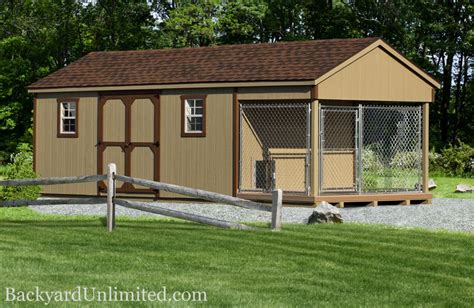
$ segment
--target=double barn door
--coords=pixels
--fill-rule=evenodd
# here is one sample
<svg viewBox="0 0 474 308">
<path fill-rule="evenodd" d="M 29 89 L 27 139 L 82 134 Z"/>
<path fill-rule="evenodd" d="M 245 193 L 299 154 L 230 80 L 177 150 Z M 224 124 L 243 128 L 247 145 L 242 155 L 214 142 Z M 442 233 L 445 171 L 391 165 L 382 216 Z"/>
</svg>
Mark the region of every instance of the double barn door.
<svg viewBox="0 0 474 308">
<path fill-rule="evenodd" d="M 159 181 L 159 95 L 111 95 L 100 97 L 98 109 L 98 171 L 100 175 L 106 173 L 108 163 L 116 163 L 118 174 L 157 181 Z M 132 193 L 157 194 L 157 192 L 143 187 L 136 187 L 132 184 L 117 182 L 117 193 Z M 99 193 L 105 192 L 105 185 L 102 181 L 98 186 Z"/>
</svg>

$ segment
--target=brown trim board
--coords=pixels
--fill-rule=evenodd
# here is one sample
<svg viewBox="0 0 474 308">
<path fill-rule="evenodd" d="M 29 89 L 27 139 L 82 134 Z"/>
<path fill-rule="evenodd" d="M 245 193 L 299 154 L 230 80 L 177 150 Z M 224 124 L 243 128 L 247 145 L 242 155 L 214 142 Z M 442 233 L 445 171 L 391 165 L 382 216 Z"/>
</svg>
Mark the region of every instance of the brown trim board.
<svg viewBox="0 0 474 308">
<path fill-rule="evenodd" d="M 107 97 L 111 96 L 118 97 L 129 96 L 142 97 L 142 98 L 146 97 L 155 96 L 161 94 L 161 90 L 153 89 L 150 89 L 146 90 L 124 90 L 106 91 L 102 91 L 98 92 L 99 96 L 107 96 Z"/>
<path fill-rule="evenodd" d="M 418 193 L 414 192 L 412 193 L 394 193 L 388 194 L 384 193 L 378 194 L 347 195 L 339 194 L 341 195 L 323 195 L 315 197 L 316 202 L 324 201 L 329 202 L 356 202 L 389 201 L 414 200 L 427 200 L 432 199 L 432 193 Z"/>
<path fill-rule="evenodd" d="M 33 147 L 33 171 L 35 172 L 37 171 L 36 167 L 37 161 L 36 154 L 37 156 L 37 146 L 36 142 L 37 134 L 37 94 L 34 94 L 33 103 L 33 141 L 32 139 Z"/>
<path fill-rule="evenodd" d="M 103 139 L 103 106 L 106 100 L 104 96 L 99 96 L 97 107 L 97 141 L 96 145 L 97 149 L 97 163 L 96 170 L 97 174 L 103 174 L 103 153 L 104 149 L 102 145 Z M 105 184 L 103 182 L 99 182 L 97 186 L 97 195 L 100 196 L 100 191 L 104 188 Z"/>
<path fill-rule="evenodd" d="M 233 176 L 232 183 L 233 187 L 232 192 L 233 196 L 236 196 L 238 192 L 239 178 L 239 158 L 240 148 L 239 150 L 240 144 L 239 134 L 240 126 L 239 104 L 238 95 L 238 88 L 234 88 L 233 93 L 233 99 L 232 103 L 233 113 L 233 168 Z"/>
<path fill-rule="evenodd" d="M 307 196 L 303 194 L 297 194 L 283 193 L 283 203 L 290 204 L 297 204 L 314 205 L 315 201 L 314 196 Z M 261 202 L 268 202 L 268 203 L 272 202 L 272 193 L 260 193 L 244 192 L 242 193 L 238 193 L 236 197 L 251 200 Z"/>
<path fill-rule="evenodd" d="M 154 156 L 154 181 L 160 181 L 160 139 L 161 141 L 160 135 L 161 129 L 161 112 L 160 114 L 161 106 L 161 92 L 160 92 L 154 96 L 155 101 L 151 100 L 154 104 L 154 141 L 155 145 L 152 149 Z M 159 198 L 160 192 L 156 190 L 155 198 Z"/>
</svg>

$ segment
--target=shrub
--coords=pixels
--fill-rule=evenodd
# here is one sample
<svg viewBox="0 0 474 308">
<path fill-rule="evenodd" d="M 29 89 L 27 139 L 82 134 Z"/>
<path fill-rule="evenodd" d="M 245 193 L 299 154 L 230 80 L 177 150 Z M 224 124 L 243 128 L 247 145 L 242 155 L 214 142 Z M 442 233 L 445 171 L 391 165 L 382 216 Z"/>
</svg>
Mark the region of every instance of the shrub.
<svg viewBox="0 0 474 308">
<path fill-rule="evenodd" d="M 405 152 L 399 152 L 395 154 L 390 163 L 390 166 L 394 168 L 405 169 L 411 169 L 419 167 L 421 162 L 420 155 L 418 152 L 414 151 L 407 151 Z"/>
<path fill-rule="evenodd" d="M 375 151 L 369 146 L 365 148 L 364 148 L 362 152 L 362 165 L 364 170 L 367 171 L 378 171 L 382 169 L 383 169 L 383 165 L 377 155 Z"/>
<path fill-rule="evenodd" d="M 429 153 L 429 167 L 430 173 L 439 173 L 444 175 L 444 170 L 440 165 L 440 160 L 441 154 L 436 152 L 433 151 L 435 150 L 431 150 Z"/>
<path fill-rule="evenodd" d="M 474 176 L 474 148 L 458 140 L 458 145 L 452 145 L 442 150 L 440 154 L 434 153 L 430 153 L 430 167 L 432 171 L 438 171 L 450 176 L 466 176 L 470 177 Z"/>
<path fill-rule="evenodd" d="M 10 163 L 6 165 L 4 174 L 6 179 L 36 178 L 36 175 L 33 170 L 33 162 L 31 150 L 22 148 L 20 152 L 11 155 L 10 159 Z M 38 198 L 40 193 L 40 186 L 9 186 L 3 188 L 0 192 L 0 200 L 33 200 Z"/>
<path fill-rule="evenodd" d="M 8 156 L 6 152 L 4 151 L 0 151 L 0 165 L 1 165 L 6 162 Z"/>
</svg>

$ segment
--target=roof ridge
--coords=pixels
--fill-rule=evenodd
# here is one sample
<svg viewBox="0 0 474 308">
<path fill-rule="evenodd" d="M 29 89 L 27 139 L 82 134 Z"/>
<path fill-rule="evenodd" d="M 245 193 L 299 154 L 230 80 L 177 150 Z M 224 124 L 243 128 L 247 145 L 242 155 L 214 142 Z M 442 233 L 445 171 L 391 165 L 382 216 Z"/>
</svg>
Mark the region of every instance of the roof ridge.
<svg viewBox="0 0 474 308">
<path fill-rule="evenodd" d="M 315 44 L 327 42 L 344 41 L 344 42 L 353 41 L 376 41 L 383 38 L 379 37 L 365 37 L 363 38 L 334 38 L 328 39 L 306 40 L 281 41 L 271 42 L 242 43 L 238 44 L 223 44 L 221 45 L 217 44 L 208 46 L 186 47 L 168 47 L 149 49 L 140 49 L 120 50 L 116 50 L 92 51 L 87 54 L 101 54 L 124 53 L 135 53 L 158 52 L 163 51 L 167 52 L 174 51 L 198 50 L 219 49 L 245 47 L 251 47 L 253 48 L 258 47 L 258 48 L 267 46 L 270 47 L 280 45 L 298 44 L 311 43 Z"/>
</svg>

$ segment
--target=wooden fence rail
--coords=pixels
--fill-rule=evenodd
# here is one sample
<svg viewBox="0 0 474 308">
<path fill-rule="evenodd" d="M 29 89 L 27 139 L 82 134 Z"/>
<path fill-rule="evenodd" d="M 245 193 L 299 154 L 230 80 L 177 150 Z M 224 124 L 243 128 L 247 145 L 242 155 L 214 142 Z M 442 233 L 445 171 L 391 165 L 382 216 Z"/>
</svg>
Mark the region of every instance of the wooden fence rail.
<svg viewBox="0 0 474 308">
<path fill-rule="evenodd" d="M 0 207 L 11 207 L 32 206 L 50 205 L 71 204 L 106 204 L 106 198 L 69 198 L 67 199 L 63 198 L 60 199 L 51 199 L 29 200 L 18 200 L 4 201 L 0 201 Z"/>
<path fill-rule="evenodd" d="M 272 212 L 272 205 L 259 203 L 244 199 L 234 197 L 198 189 L 190 188 L 182 186 L 171 184 L 135 178 L 121 175 L 117 175 L 116 180 L 138 185 L 158 190 L 170 192 L 188 196 L 208 201 L 227 204 L 249 209 Z"/>
<path fill-rule="evenodd" d="M 117 180 L 158 190 L 167 191 L 208 201 L 226 204 L 244 208 L 268 212 L 271 212 L 271 226 L 272 230 L 280 230 L 282 225 L 281 221 L 282 211 L 282 190 L 274 190 L 272 197 L 272 205 L 265 204 L 212 192 L 171 184 L 130 177 L 116 174 L 116 168 L 115 164 L 108 164 L 107 175 L 99 175 L 26 179 L 4 180 L 0 181 L 0 186 L 54 185 L 59 184 L 66 184 L 105 181 L 107 182 L 107 198 L 75 198 L 32 200 L 22 200 L 4 201 L 0 202 L 0 207 L 12 207 L 42 205 L 73 204 L 94 204 L 107 203 L 107 228 L 110 233 L 115 227 L 115 205 L 117 204 L 121 206 L 138 210 L 215 226 L 227 228 L 246 230 L 254 228 L 241 224 L 197 215 L 164 208 L 143 202 L 130 201 L 116 198 L 116 182 Z"/>
<path fill-rule="evenodd" d="M 129 208 L 147 212 L 162 215 L 191 221 L 220 227 L 225 228 L 247 230 L 251 230 L 255 228 L 249 226 L 241 224 L 202 216 L 159 207 L 145 202 L 132 201 L 120 199 L 115 199 L 116 204 Z"/>
<path fill-rule="evenodd" d="M 39 178 L 33 179 L 26 179 L 4 180 L 0 180 L 0 186 L 20 186 L 41 185 L 46 185 L 69 184 L 75 183 L 96 182 L 106 180 L 107 176 L 105 175 L 90 175 L 88 176 L 82 176 L 60 177 Z"/>
</svg>

